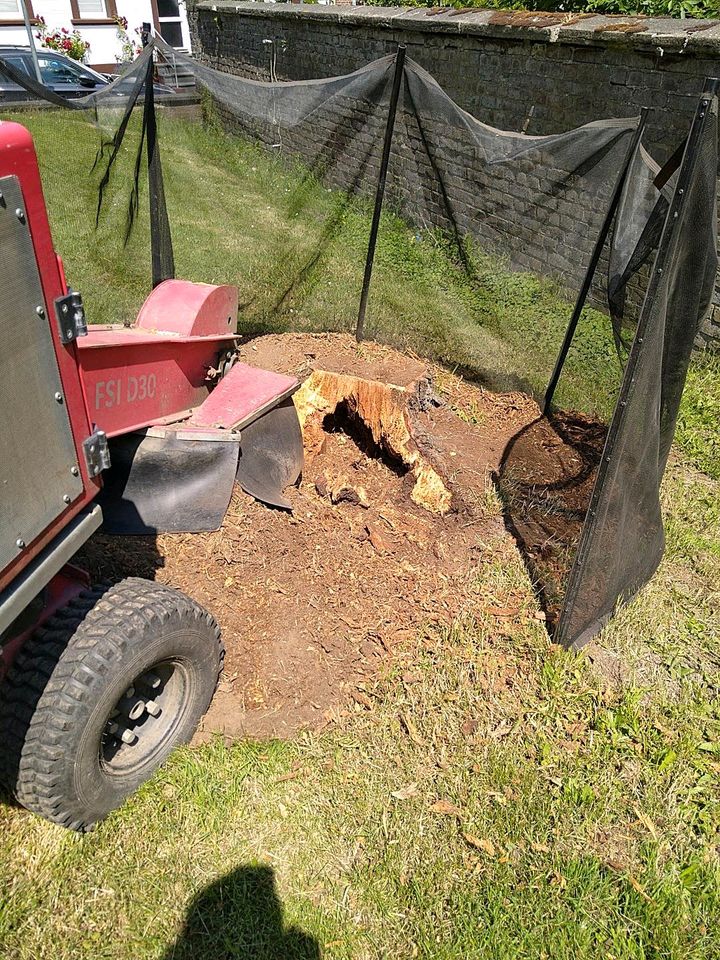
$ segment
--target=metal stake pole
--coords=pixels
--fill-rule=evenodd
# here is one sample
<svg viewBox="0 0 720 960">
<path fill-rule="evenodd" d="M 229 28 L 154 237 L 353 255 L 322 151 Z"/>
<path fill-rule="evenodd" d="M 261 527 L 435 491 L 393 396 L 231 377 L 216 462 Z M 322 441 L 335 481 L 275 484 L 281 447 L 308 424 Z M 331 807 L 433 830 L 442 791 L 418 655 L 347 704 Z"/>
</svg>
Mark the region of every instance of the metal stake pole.
<svg viewBox="0 0 720 960">
<path fill-rule="evenodd" d="M 406 51 L 405 45 L 400 44 L 397 49 L 393 82 L 384 139 L 383 149 L 370 234 L 356 328 L 356 339 L 359 343 L 363 339 L 365 318 L 380 218 L 382 208 L 394 126 Z"/>
<path fill-rule="evenodd" d="M 33 32 L 27 6 L 26 0 L 20 0 L 20 4 L 29 44 L 37 81 L 41 84 L 43 84 L 42 76 L 39 65 Z"/>
<path fill-rule="evenodd" d="M 547 416 L 568 353 L 597 268 L 598 263 L 619 203 L 630 165 L 641 140 L 649 112 L 648 108 L 642 108 L 639 122 L 628 149 L 607 211 L 593 250 L 558 357 L 545 394 L 543 405 L 543 414 Z"/>
<path fill-rule="evenodd" d="M 149 60 L 144 89 L 144 118 L 147 140 L 147 158 L 149 193 L 152 275 L 153 290 L 161 281 L 174 277 L 175 273 L 173 249 L 164 191 L 163 179 L 157 130 L 157 122 L 154 98 L 154 63 L 152 55 Z"/>
</svg>

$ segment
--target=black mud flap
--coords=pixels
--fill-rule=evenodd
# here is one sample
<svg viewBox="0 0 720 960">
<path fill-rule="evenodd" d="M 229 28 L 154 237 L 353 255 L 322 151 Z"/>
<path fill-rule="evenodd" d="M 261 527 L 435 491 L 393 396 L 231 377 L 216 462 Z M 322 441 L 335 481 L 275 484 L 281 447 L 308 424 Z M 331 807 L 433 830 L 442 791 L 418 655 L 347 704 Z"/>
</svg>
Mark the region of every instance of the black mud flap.
<svg viewBox="0 0 720 960">
<path fill-rule="evenodd" d="M 151 534 L 161 532 L 200 532 L 216 530 L 222 523 L 232 495 L 239 454 L 239 440 L 216 440 L 184 438 L 181 431 L 163 430 L 124 435 L 110 440 L 111 469 L 104 474 L 104 485 L 100 499 L 104 517 L 104 530 L 109 533 L 123 535 Z"/>
<path fill-rule="evenodd" d="M 240 455 L 237 467 L 237 480 L 244 491 L 263 503 L 290 510 L 291 504 L 282 491 L 297 481 L 302 471 L 304 460 L 302 431 L 292 399 L 288 398 L 241 430 L 241 440 Z"/>
</svg>

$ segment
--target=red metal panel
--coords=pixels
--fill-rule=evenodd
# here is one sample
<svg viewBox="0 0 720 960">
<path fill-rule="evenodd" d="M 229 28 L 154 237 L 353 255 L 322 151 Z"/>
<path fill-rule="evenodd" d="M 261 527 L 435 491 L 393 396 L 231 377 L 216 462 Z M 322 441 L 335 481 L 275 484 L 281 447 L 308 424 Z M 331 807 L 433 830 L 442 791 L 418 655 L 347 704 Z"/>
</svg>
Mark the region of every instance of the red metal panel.
<svg viewBox="0 0 720 960">
<path fill-rule="evenodd" d="M 0 649 L 0 682 L 3 679 L 23 645 L 41 625 L 90 586 L 90 578 L 85 571 L 71 564 L 66 564 L 62 569 L 48 584 L 43 593 L 43 603 L 36 618 L 20 633 L 8 639 Z"/>
<path fill-rule="evenodd" d="M 31 136 L 19 123 L 1 122 L 0 128 L 0 177 L 13 175 L 19 178 L 25 207 L 25 214 L 30 230 L 44 295 L 46 312 L 52 336 L 83 483 L 83 493 L 38 537 L 31 543 L 0 574 L 0 590 L 8 584 L 96 494 L 100 486 L 100 480 L 88 476 L 81 444 L 92 430 L 78 366 L 77 352 L 74 344 L 62 345 L 55 322 L 54 300 L 67 292 L 59 262 L 53 247 L 36 156 Z"/>
<path fill-rule="evenodd" d="M 201 406 L 195 411 L 188 422 L 189 427 L 221 427 L 225 429 L 242 428 L 294 392 L 299 385 L 296 379 L 272 372 L 256 368 L 237 362 Z"/>
<path fill-rule="evenodd" d="M 237 312 L 237 287 L 217 286 L 173 279 L 164 281 L 147 298 L 133 327 L 95 326 L 80 342 L 80 360 L 91 413 L 100 428 L 111 437 L 161 421 L 188 416 L 190 409 L 203 403 L 209 392 L 208 370 L 217 364 L 219 355 L 234 346 L 236 338 L 234 334 Z"/>
<path fill-rule="evenodd" d="M 80 353 L 84 381 L 93 418 L 108 436 L 115 436 L 169 418 L 187 416 L 190 409 L 202 403 L 208 395 L 207 369 L 217 362 L 218 352 L 233 345 L 234 337 L 178 338 L 144 337 L 134 338 L 131 331 L 91 331 L 82 341 Z M 120 335 L 108 342 L 108 334 L 113 332 Z"/>
<path fill-rule="evenodd" d="M 174 333 L 184 336 L 203 336 L 232 333 L 236 330 L 238 306 L 238 292 L 236 287 L 227 285 L 219 286 L 174 279 L 169 279 L 158 285 L 148 297 L 140 311 L 135 326 L 140 329 Z"/>
</svg>

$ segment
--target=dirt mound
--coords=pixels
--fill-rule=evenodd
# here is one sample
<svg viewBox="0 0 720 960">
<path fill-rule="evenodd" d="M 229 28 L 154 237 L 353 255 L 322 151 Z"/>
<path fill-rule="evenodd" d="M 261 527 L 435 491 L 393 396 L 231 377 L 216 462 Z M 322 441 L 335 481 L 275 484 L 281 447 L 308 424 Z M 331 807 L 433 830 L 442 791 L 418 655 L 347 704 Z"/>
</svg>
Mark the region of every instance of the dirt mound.
<svg viewBox="0 0 720 960">
<path fill-rule="evenodd" d="M 224 678 L 200 735 L 219 731 L 229 736 L 288 736 L 302 727 L 323 725 L 337 706 L 353 698 L 363 702 L 363 686 L 399 642 L 410 639 L 422 623 L 448 621 L 460 612 L 467 592 L 464 588 L 479 541 L 504 533 L 503 517 L 487 515 L 482 496 L 510 441 L 540 416 L 535 402 L 520 394 L 494 395 L 381 345 L 356 343 L 346 335 L 291 335 L 261 337 L 241 349 L 244 361 L 294 375 L 305 381 L 296 402 L 304 429 L 306 463 L 301 485 L 288 491 L 293 514 L 267 508 L 237 490 L 221 530 L 211 534 L 125 539 L 97 536 L 86 549 L 86 561 L 96 576 L 149 575 L 186 591 L 213 612 L 221 625 L 228 653 Z M 443 377 L 441 396 L 433 383 Z"/>
</svg>

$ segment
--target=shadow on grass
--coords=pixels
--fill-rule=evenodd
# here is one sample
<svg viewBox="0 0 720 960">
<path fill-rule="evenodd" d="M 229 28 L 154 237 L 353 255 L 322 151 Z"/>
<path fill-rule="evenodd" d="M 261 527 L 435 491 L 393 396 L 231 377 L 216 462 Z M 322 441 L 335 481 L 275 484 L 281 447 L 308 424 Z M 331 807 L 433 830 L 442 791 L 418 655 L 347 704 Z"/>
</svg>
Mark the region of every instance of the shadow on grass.
<svg viewBox="0 0 720 960">
<path fill-rule="evenodd" d="M 16 810 L 22 810 L 23 808 L 21 804 L 16 799 L 11 792 L 4 787 L 0 786 L 0 807 L 7 807 Z"/>
<path fill-rule="evenodd" d="M 334 204 L 325 220 L 324 225 L 319 237 L 297 267 L 292 277 L 284 283 L 270 309 L 270 317 L 277 318 L 300 289 L 309 282 L 313 281 L 318 267 L 342 229 L 346 215 L 362 198 L 362 186 L 368 173 L 374 152 L 374 146 L 371 140 L 358 160 L 354 175 L 349 185 L 344 190 L 335 192 L 340 201 Z M 295 216 L 306 209 L 315 198 L 316 191 L 326 182 L 332 182 L 332 168 L 338 157 L 333 158 L 334 150 L 340 157 L 350 138 L 346 132 L 341 135 L 337 132 L 324 143 L 314 161 L 306 170 L 292 196 L 288 212 L 290 216 Z M 276 259 L 281 271 L 287 262 L 287 254 Z"/>
<path fill-rule="evenodd" d="M 277 894 L 273 869 L 265 866 L 243 866 L 214 882 L 196 896 L 189 907 L 182 931 L 163 956 L 163 960 L 275 960 L 320 960 L 321 953 L 318 941 L 298 928 L 284 926 L 282 906 Z"/>
</svg>

